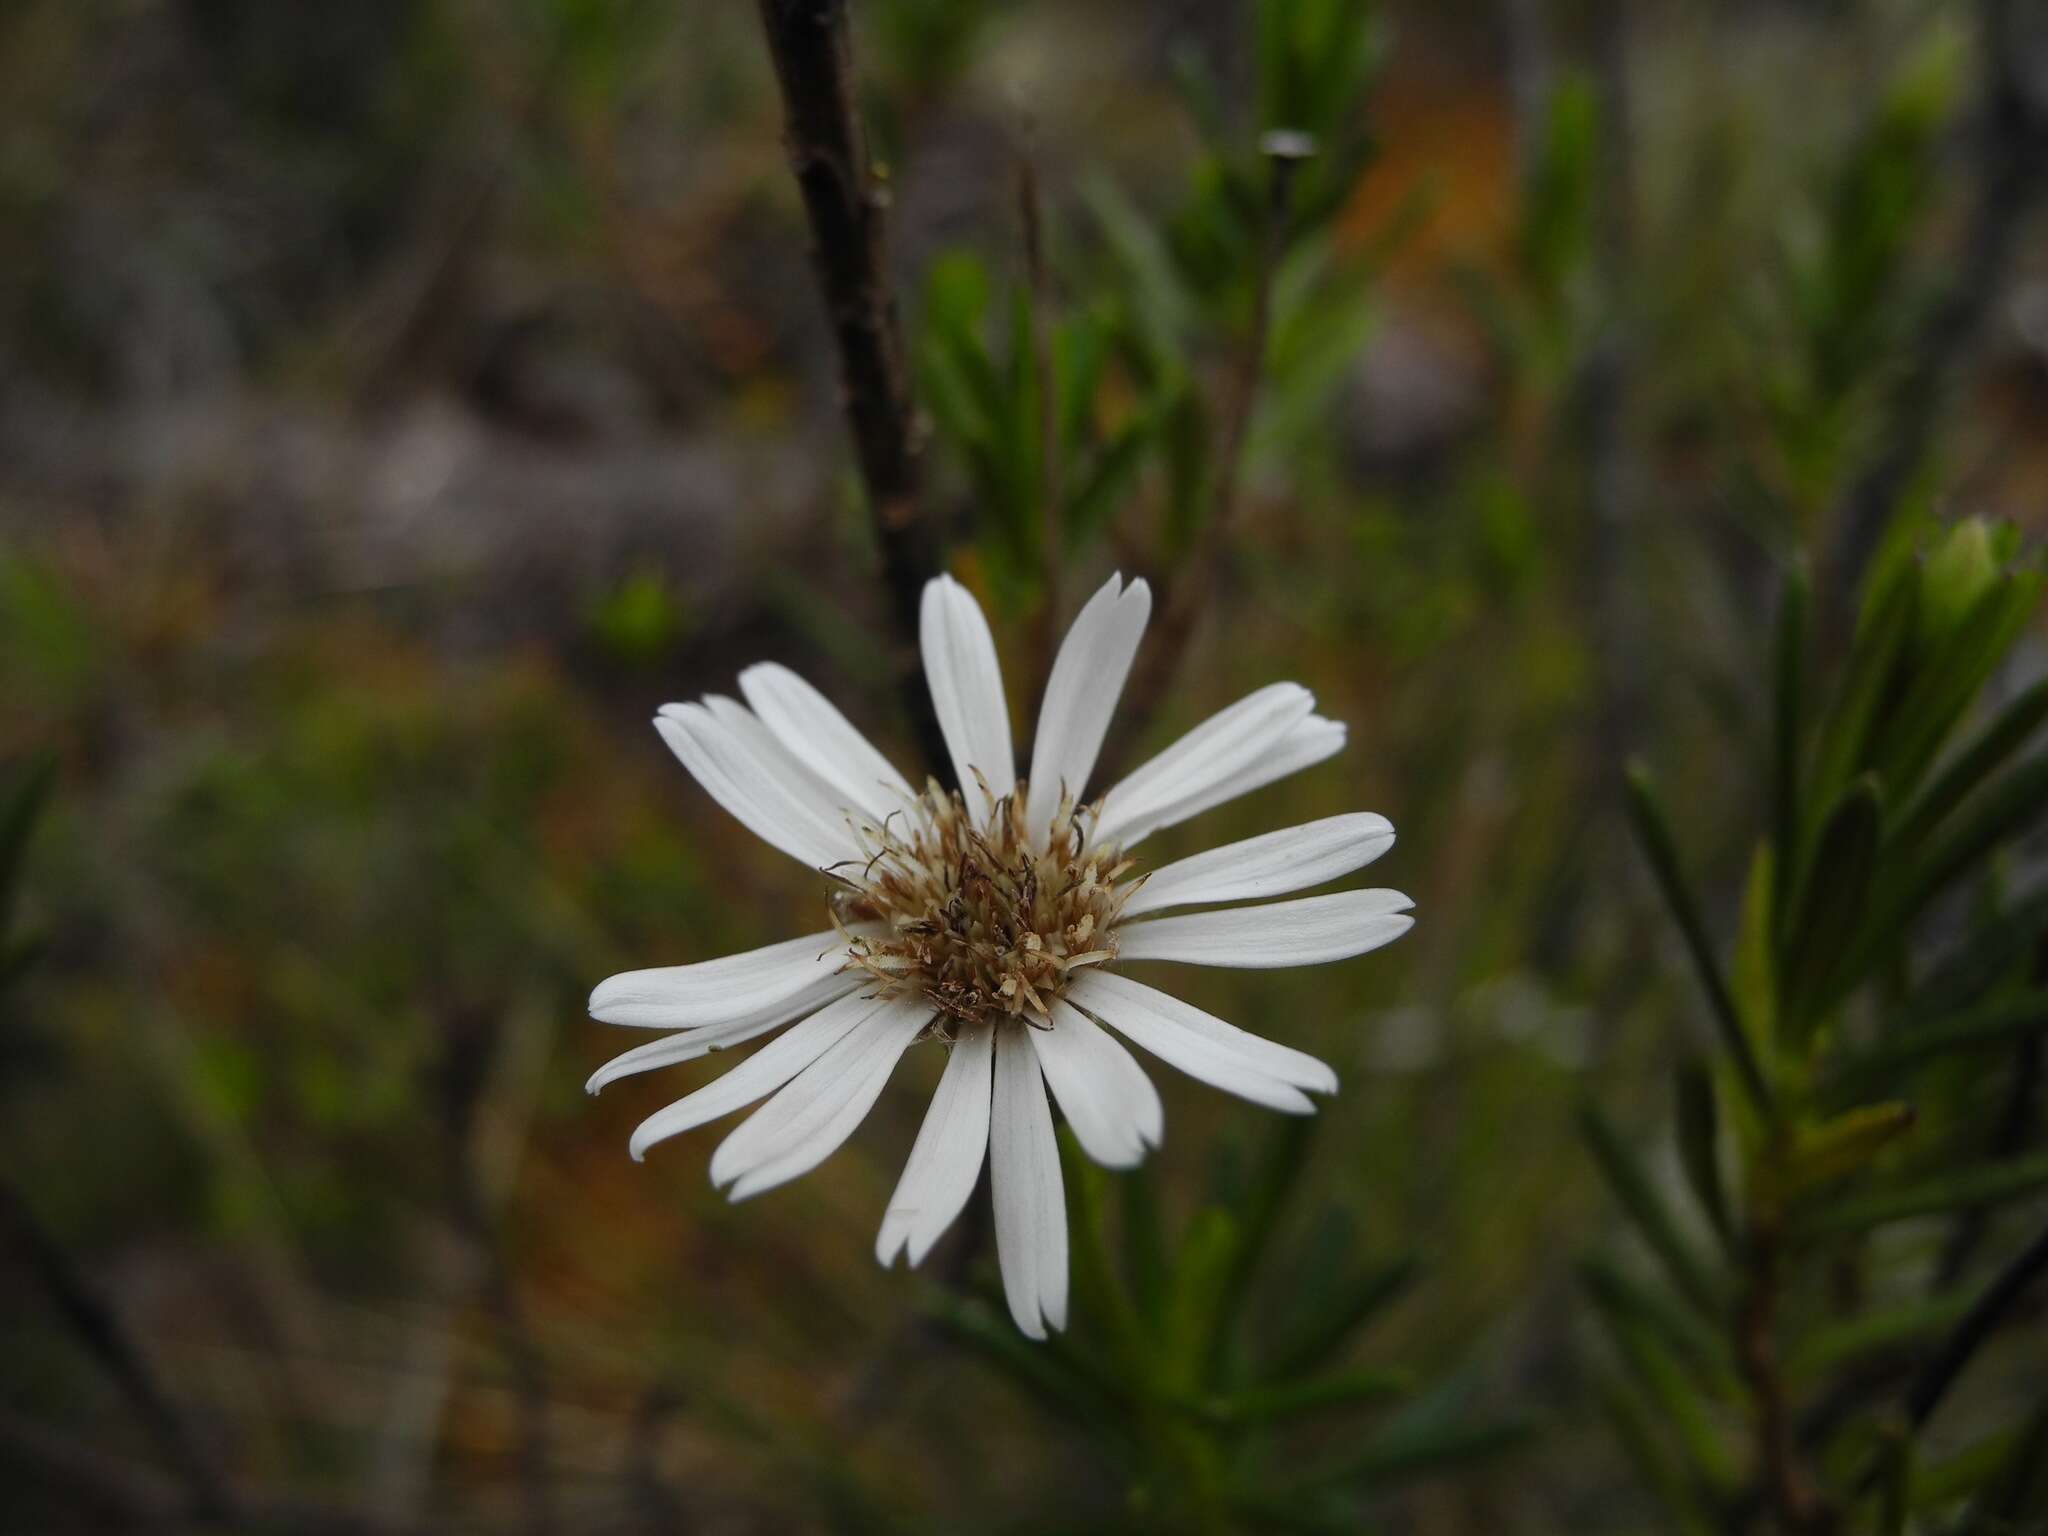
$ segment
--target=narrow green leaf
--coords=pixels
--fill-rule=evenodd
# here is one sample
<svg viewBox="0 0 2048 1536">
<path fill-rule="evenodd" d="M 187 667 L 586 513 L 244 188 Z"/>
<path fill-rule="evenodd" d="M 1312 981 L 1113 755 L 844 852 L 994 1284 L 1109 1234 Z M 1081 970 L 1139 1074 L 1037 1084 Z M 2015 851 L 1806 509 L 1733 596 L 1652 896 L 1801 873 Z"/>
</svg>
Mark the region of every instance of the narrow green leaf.
<svg viewBox="0 0 2048 1536">
<path fill-rule="evenodd" d="M 1892 694 L 1894 678 L 1916 627 L 1921 585 L 1919 564 L 1908 560 L 1869 593 L 1867 607 L 1852 645 L 1848 666 L 1821 738 L 1811 790 L 1815 804 L 1829 804 L 1868 763 L 1871 734 Z"/>
<path fill-rule="evenodd" d="M 1045 1404 L 1061 1419 L 1077 1420 L 1122 1436 L 1120 1411 L 1098 1384 L 1075 1371 L 1069 1362 L 1020 1335 L 1007 1317 L 999 1317 L 982 1302 L 936 1287 L 926 1301 L 930 1312 L 945 1331 L 1031 1397 Z"/>
<path fill-rule="evenodd" d="M 1814 1126 L 1802 1128 L 1793 1139 L 1788 1155 L 1783 1194 L 1795 1195 L 1864 1168 L 1886 1147 L 1907 1133 L 1915 1123 L 1915 1112 L 1911 1104 L 1896 1101 L 1855 1107 Z"/>
<path fill-rule="evenodd" d="M 1211 1396 L 1186 1402 L 1185 1406 L 1203 1420 L 1222 1426 L 1244 1427 L 1282 1422 L 1322 1412 L 1377 1406 L 1414 1390 L 1413 1372 L 1397 1369 L 1360 1369 L 1324 1377 Z"/>
<path fill-rule="evenodd" d="M 1717 1320 L 1723 1312 L 1721 1289 L 1705 1262 L 1695 1252 L 1644 1169 L 1598 1106 L 1589 1101 L 1582 1104 L 1578 1116 L 1581 1130 L 1597 1164 L 1631 1221 L 1684 1296 L 1706 1317 Z"/>
<path fill-rule="evenodd" d="M 1718 1109 L 1711 1072 L 1699 1060 L 1688 1058 L 1679 1064 L 1675 1076 L 1677 1133 L 1682 1163 L 1695 1196 L 1727 1250 L 1732 1251 L 1736 1236 L 1728 1211 L 1720 1167 Z"/>
<path fill-rule="evenodd" d="M 1056 428 L 1062 448 L 1069 451 L 1087 438 L 1107 354 L 1106 325 L 1096 316 L 1080 313 L 1057 328 L 1053 338 L 1053 359 L 1055 380 Z"/>
<path fill-rule="evenodd" d="M 1884 805 L 1876 778 L 1866 774 L 1849 787 L 1830 810 L 1785 934 L 1786 1002 L 1780 1024 L 1793 1042 L 1804 1044 L 1819 1017 L 1856 978 L 1844 975 L 1843 962 L 1863 928 L 1871 886 L 1877 873 Z"/>
<path fill-rule="evenodd" d="M 2022 748 L 2048 716 L 2048 677 L 2033 683 L 1988 721 L 1964 748 L 1959 750 L 1899 815 L 1892 845 L 1909 850 L 1919 847 L 1934 827 Z"/>
<path fill-rule="evenodd" d="M 1322 1118 L 1318 1116 L 1285 1116 L 1269 1130 L 1267 1144 L 1254 1173 L 1251 1186 L 1233 1206 L 1237 1214 L 1237 1234 L 1216 1299 L 1217 1312 L 1211 1324 L 1212 1351 L 1208 1379 L 1215 1380 L 1229 1348 L 1238 1337 L 1237 1316 L 1260 1260 L 1269 1251 L 1271 1234 L 1307 1160 Z"/>
<path fill-rule="evenodd" d="M 1884 1435 L 1879 1460 L 1879 1504 L 1877 1529 L 1880 1536 L 1905 1536 L 1909 1511 L 1914 1465 L 1913 1442 L 1909 1435 L 1895 1431 Z"/>
<path fill-rule="evenodd" d="M 7 933 L 19 884 L 21 867 L 29 840 L 55 785 L 57 766 L 55 756 L 43 753 L 17 772 L 0 797 L 0 937 Z"/>
<path fill-rule="evenodd" d="M 1711 1501 L 1695 1490 L 1695 1483 L 1681 1470 L 1660 1437 L 1661 1419 L 1656 1420 L 1633 1398 L 1622 1381 L 1603 1376 L 1594 1383 L 1601 1408 L 1641 1478 L 1657 1496 L 1685 1536 L 1708 1536 L 1715 1529 L 1710 1517 Z"/>
<path fill-rule="evenodd" d="M 1891 1353 L 1945 1331 L 1967 1310 L 1972 1298 L 1958 1294 L 1871 1311 L 1849 1321 L 1819 1328 L 1804 1337 L 1785 1359 L 1787 1375 L 1797 1380 L 1814 1380 L 1847 1363 Z"/>
<path fill-rule="evenodd" d="M 928 334 L 955 341 L 977 335 L 988 306 L 991 287 L 986 265 L 974 252 L 955 249 L 937 256 L 929 267 L 923 291 L 922 329 Z"/>
<path fill-rule="evenodd" d="M 1141 1316 L 1156 1329 L 1159 1324 L 1167 1291 L 1166 1247 L 1158 1200 L 1158 1178 L 1155 1159 L 1124 1175 L 1116 1182 L 1121 1195 L 1121 1253 L 1124 1277 Z"/>
<path fill-rule="evenodd" d="M 2048 810 L 2048 755 L 2021 764 L 1991 788 L 1946 836 L 1937 840 L 1929 850 L 1913 907 L 1914 911 L 2004 840 L 2017 834 Z"/>
<path fill-rule="evenodd" d="M 1910 1028 L 1941 1022 L 1964 1010 L 2031 964 L 2043 934 L 2048 932 L 2048 882 L 2011 900 L 1998 912 L 1974 923 L 1968 933 L 1929 971 L 1903 1006 Z"/>
<path fill-rule="evenodd" d="M 1701 912 L 1682 873 L 1675 844 L 1646 768 L 1633 763 L 1628 770 L 1628 808 L 1636 834 L 1652 873 L 1685 940 L 1725 1046 L 1757 1108 L 1768 1111 L 1773 1099 L 1715 954 Z"/>
<path fill-rule="evenodd" d="M 1088 539 L 1110 523 L 1144 466 L 1147 454 L 1157 445 L 1153 421 L 1149 417 L 1133 420 L 1093 456 L 1068 499 L 1065 514 L 1065 525 L 1077 541 Z"/>
<path fill-rule="evenodd" d="M 1733 1362 L 1725 1337 L 1695 1314 L 1633 1279 L 1613 1263 L 1596 1255 L 1580 1261 L 1579 1276 L 1594 1304 L 1618 1323 L 1626 1322 L 1647 1328 L 1675 1355 L 1686 1361 L 1700 1381 L 1727 1396 L 1739 1393 Z"/>
<path fill-rule="evenodd" d="M 1360 1452 L 1312 1474 L 1305 1486 L 1347 1485 L 1382 1490 L 1500 1456 L 1526 1440 L 1532 1432 L 1528 1424 L 1517 1421 L 1471 1423 L 1396 1425 L 1375 1433 Z"/>
<path fill-rule="evenodd" d="M 1419 1262 L 1414 1255 L 1404 1255 L 1334 1289 L 1326 1307 L 1304 1309 L 1296 1328 L 1275 1351 L 1269 1369 L 1280 1378 L 1298 1374 L 1336 1358 L 1352 1336 L 1408 1291 L 1420 1272 Z"/>
<path fill-rule="evenodd" d="M 1671 1355 L 1645 1325 L 1627 1309 L 1603 1308 L 1600 1315 L 1631 1373 L 1683 1445 L 1688 1461 L 1704 1483 L 1722 1491 L 1735 1486 L 1739 1476 L 1734 1458 L 1708 1404 L 1699 1395 Z"/>
<path fill-rule="evenodd" d="M 2023 1426 L 2010 1438 L 2009 1447 L 2000 1459 L 1997 1472 L 1984 1483 L 1957 1536 L 2015 1536 L 2019 1532 L 2048 1528 L 2048 1400 L 2035 1407 Z"/>
<path fill-rule="evenodd" d="M 1801 738 L 1805 720 L 1805 674 L 1810 582 L 1804 567 L 1796 564 L 1785 573 L 1774 646 L 1773 819 L 1774 875 L 1772 908 L 1776 924 L 1782 924 L 1798 874 L 1801 849 Z"/>
<path fill-rule="evenodd" d="M 1146 1338 L 1128 1297 L 1112 1272 L 1103 1240 L 1103 1171 L 1082 1153 L 1069 1128 L 1062 1126 L 1058 1138 L 1065 1187 L 1070 1193 L 1069 1229 L 1072 1273 L 1081 1315 L 1099 1324 L 1115 1357 L 1115 1378 L 1133 1391 L 1141 1391 L 1150 1373 Z"/>
<path fill-rule="evenodd" d="M 1212 1353 L 1212 1332 L 1236 1250 L 1237 1227 L 1229 1210 L 1211 1205 L 1198 1212 L 1190 1224 L 1171 1272 L 1163 1333 L 1162 1382 L 1190 1392 L 1204 1384 L 1204 1374 Z"/>
<path fill-rule="evenodd" d="M 1773 1058 L 1778 1035 L 1779 1001 L 1782 990 L 1781 917 L 1776 906 L 1776 849 L 1767 841 L 1756 843 L 1744 883 L 1733 944 L 1727 963 L 1728 978 L 1738 1017 L 1744 1021 L 1746 1035 L 1765 1061 Z"/>
<path fill-rule="evenodd" d="M 1885 724 L 1878 761 L 1884 782 L 1895 799 L 1909 795 L 2034 612 L 2040 585 L 2029 573 L 2005 576 L 1977 598 L 1959 625 L 1919 667 L 1913 685 Z"/>
<path fill-rule="evenodd" d="M 1957 880 L 1973 870 L 2006 840 L 2016 836 L 2048 810 L 2048 753 L 2023 762 L 1973 800 L 1965 813 L 1930 845 L 1922 859 L 1904 875 L 1881 882 L 1875 910 L 1851 969 L 1867 963 L 1870 957 L 1895 940 L 1904 924 Z"/>
<path fill-rule="evenodd" d="M 1923 1513 L 1946 1509 L 1961 1499 L 1988 1488 L 2025 1448 L 2023 1431 L 2006 1429 L 1991 1434 L 1937 1463 L 1916 1468 L 1911 1498 L 1912 1512 Z M 1985 1536 L 2033 1536 L 2024 1526 L 2014 1529 L 1993 1524 L 1985 1528 Z"/>
<path fill-rule="evenodd" d="M 1178 352 L 1180 338 L 1192 329 L 1194 306 L 1175 261 L 1150 220 L 1134 206 L 1121 189 L 1105 176 L 1094 176 L 1083 182 L 1082 196 L 1101 227 L 1108 245 L 1126 267 L 1148 346 L 1161 359 L 1170 358 Z"/>
<path fill-rule="evenodd" d="M 1986 1165 L 1923 1180 L 1856 1198 L 1837 1201 L 1806 1213 L 1799 1226 L 1805 1236 L 1830 1236 L 1857 1232 L 1894 1221 L 1993 1204 L 2029 1195 L 2048 1186 L 2048 1153 Z"/>
<path fill-rule="evenodd" d="M 1964 1012 L 1944 1022 L 1903 1031 L 1839 1065 L 1827 1083 L 1826 1096 L 1835 1103 L 1894 1080 L 1906 1070 L 1938 1056 L 1968 1050 L 2007 1046 L 2031 1035 L 2048 1032 L 2048 989 L 1996 1001 Z"/>
</svg>

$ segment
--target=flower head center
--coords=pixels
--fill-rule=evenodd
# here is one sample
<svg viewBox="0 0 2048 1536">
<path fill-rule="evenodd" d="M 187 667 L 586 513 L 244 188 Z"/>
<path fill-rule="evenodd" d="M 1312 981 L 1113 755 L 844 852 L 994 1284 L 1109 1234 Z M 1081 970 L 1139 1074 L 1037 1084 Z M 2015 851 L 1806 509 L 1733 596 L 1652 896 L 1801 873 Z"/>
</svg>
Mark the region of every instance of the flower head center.
<svg viewBox="0 0 2048 1536">
<path fill-rule="evenodd" d="M 1131 886 L 1117 886 L 1131 865 L 1115 847 L 1089 846 L 1084 813 L 1065 800 L 1044 839 L 1033 838 L 1026 823 L 1024 786 L 994 802 L 985 826 L 969 814 L 961 796 L 934 785 L 882 827 L 859 827 L 866 863 L 830 871 L 838 886 L 831 899 L 835 925 L 848 934 L 849 964 L 873 977 L 883 995 L 920 995 L 937 1011 L 932 1033 L 950 1041 L 964 1024 L 1009 1019 L 1045 1026 L 1073 974 L 1116 956 L 1115 923 Z"/>
</svg>

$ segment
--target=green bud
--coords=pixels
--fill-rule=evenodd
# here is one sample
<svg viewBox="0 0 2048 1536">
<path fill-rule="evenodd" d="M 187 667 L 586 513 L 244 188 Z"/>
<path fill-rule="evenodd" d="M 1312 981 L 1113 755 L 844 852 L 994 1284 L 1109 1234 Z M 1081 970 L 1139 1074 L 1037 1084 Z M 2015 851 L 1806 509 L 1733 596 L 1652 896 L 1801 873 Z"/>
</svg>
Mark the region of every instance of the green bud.
<svg viewBox="0 0 2048 1536">
<path fill-rule="evenodd" d="M 2000 558 L 1990 525 L 1984 519 L 1974 517 L 1954 525 L 1928 555 L 1921 574 L 1922 598 L 1919 608 L 1921 645 L 1935 644 L 1954 631 L 1999 577 Z"/>
</svg>

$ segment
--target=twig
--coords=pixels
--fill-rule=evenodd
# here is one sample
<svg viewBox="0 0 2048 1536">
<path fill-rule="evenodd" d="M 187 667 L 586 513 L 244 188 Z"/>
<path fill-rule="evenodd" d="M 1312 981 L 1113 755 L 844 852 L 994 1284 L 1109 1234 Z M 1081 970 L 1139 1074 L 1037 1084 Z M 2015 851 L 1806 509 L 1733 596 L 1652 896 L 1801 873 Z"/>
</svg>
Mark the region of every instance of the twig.
<svg viewBox="0 0 2048 1536">
<path fill-rule="evenodd" d="M 1195 625 L 1219 582 L 1239 504 L 1245 451 L 1263 377 L 1270 330 L 1274 282 L 1288 234 L 1289 195 L 1298 152 L 1291 147 L 1268 154 L 1269 192 L 1254 281 L 1252 320 L 1233 366 L 1221 410 L 1222 432 L 1214 460 L 1211 512 L 1174 581 L 1163 612 L 1145 646 L 1125 692 L 1118 731 L 1105 758 L 1103 781 L 1110 779 L 1155 714 L 1184 657 Z"/>
<path fill-rule="evenodd" d="M 1753 1223 L 1745 1252 L 1750 1281 L 1736 1323 L 1736 1355 L 1754 1396 L 1758 1461 L 1765 1495 L 1784 1528 L 1793 1532 L 1825 1531 L 1831 1520 L 1801 1468 L 1778 1359 L 1775 1335 L 1779 1252 L 1776 1225 L 1767 1219 Z"/>
<path fill-rule="evenodd" d="M 1838 617 L 1846 611 L 1863 570 L 1880 543 L 1893 510 L 1927 454 L 1941 424 L 1958 365 L 1971 350 L 2005 287 L 2017 243 L 2034 201 L 2048 184 L 2048 104 L 2034 98 L 2026 74 L 2031 46 L 2027 16 L 2039 17 L 2039 0 L 1980 0 L 1980 44 L 1985 101 L 1976 141 L 1977 188 L 1971 215 L 1947 290 L 1925 319 L 1909 362 L 1896 387 L 1869 460 L 1835 507 L 1831 523 L 1835 537 L 1829 597 Z"/>
<path fill-rule="evenodd" d="M 851 432 L 900 644 L 896 667 L 899 690 L 931 772 L 950 778 L 949 758 L 918 664 L 919 611 L 923 587 L 942 567 L 939 535 L 921 502 L 922 435 L 912 401 L 896 306 L 889 286 L 885 254 L 887 196 L 874 175 L 855 105 L 847 0 L 759 0 L 759 11 L 784 102 L 786 147 L 809 219 L 814 270 L 836 340 L 844 413 Z"/>
<path fill-rule="evenodd" d="M 151 1365 L 115 1311 L 38 1220 L 11 1182 L 0 1178 L 0 1229 L 6 1232 L 78 1338 L 123 1391 L 162 1453 L 186 1488 L 191 1513 L 198 1518 L 231 1522 L 238 1516 L 237 1503 L 163 1389 Z"/>
</svg>

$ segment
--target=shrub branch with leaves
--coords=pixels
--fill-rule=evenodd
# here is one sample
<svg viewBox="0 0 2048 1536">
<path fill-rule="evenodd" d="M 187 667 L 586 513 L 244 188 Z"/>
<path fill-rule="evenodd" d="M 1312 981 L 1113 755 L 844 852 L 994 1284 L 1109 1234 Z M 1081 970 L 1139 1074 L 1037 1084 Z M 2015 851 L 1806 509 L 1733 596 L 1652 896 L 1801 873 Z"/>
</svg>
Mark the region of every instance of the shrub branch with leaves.
<svg viewBox="0 0 2048 1536">
<path fill-rule="evenodd" d="M 2029 1284 L 2048 1264 L 2048 1234 L 2026 1239 L 1995 1218 L 1999 1206 L 2048 1188 L 2048 1160 L 2010 1128 L 2011 1106 L 2038 1092 L 2041 1032 L 2048 1028 L 2048 888 L 2012 888 L 2005 848 L 2048 809 L 2048 756 L 2025 752 L 2048 711 L 2048 687 L 2038 683 L 1965 724 L 2039 603 L 2044 575 L 2011 531 L 1971 519 L 1878 567 L 1866 586 L 1852 644 L 1824 688 L 1810 677 L 1813 636 L 1804 577 L 1786 578 L 1776 638 L 1768 819 L 1750 867 L 1733 946 L 1717 947 L 1648 772 L 1632 775 L 1630 811 L 1651 872 L 1668 903 L 1715 1027 L 1713 1049 L 1690 1052 L 1678 1070 L 1675 1124 L 1682 1187 L 1667 1190 L 1597 1105 L 1583 1111 L 1587 1142 L 1654 1263 L 1654 1279 L 1605 1259 L 1589 1261 L 1585 1283 L 1622 1368 L 1606 1397 L 1643 1469 L 1689 1529 L 1768 1512 L 1789 1531 L 1900 1530 L 1924 1516 L 1972 1533 L 2011 1530 L 2048 1510 L 2034 1470 L 2043 1420 L 2018 1420 L 1936 1458 L 1923 1435 L 1987 1342 L 2024 1319 Z"/>
</svg>

